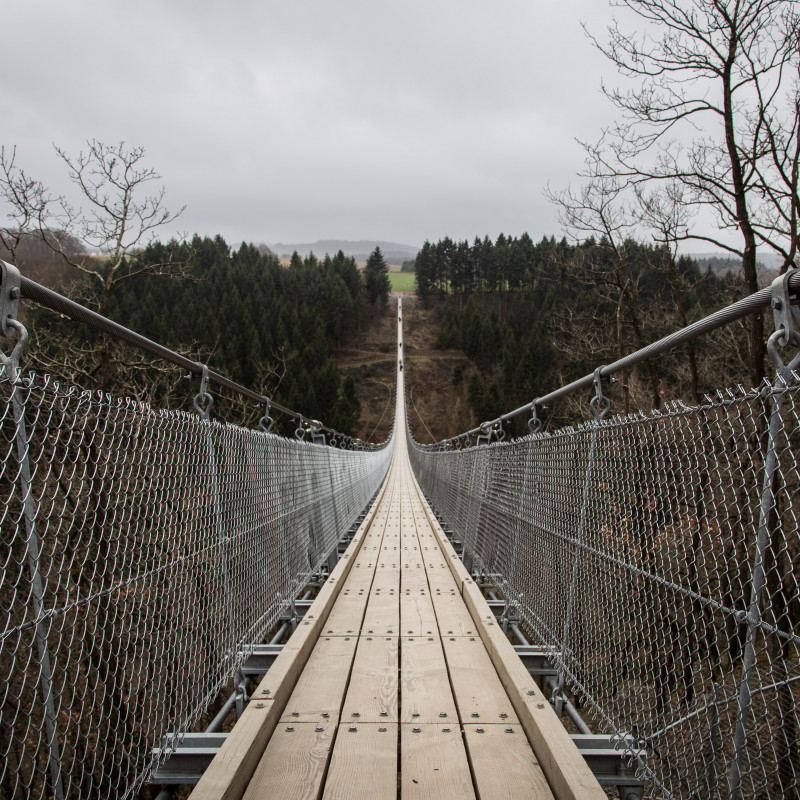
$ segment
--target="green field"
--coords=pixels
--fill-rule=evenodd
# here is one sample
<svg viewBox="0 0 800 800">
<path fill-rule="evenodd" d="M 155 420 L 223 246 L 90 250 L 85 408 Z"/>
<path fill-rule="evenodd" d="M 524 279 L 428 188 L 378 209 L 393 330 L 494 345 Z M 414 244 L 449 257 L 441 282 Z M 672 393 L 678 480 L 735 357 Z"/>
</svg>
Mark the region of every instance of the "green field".
<svg viewBox="0 0 800 800">
<path fill-rule="evenodd" d="M 394 271 L 389 270 L 389 276 L 391 284 L 391 290 L 397 292 L 413 292 L 415 289 L 415 277 L 414 273 Z"/>
</svg>

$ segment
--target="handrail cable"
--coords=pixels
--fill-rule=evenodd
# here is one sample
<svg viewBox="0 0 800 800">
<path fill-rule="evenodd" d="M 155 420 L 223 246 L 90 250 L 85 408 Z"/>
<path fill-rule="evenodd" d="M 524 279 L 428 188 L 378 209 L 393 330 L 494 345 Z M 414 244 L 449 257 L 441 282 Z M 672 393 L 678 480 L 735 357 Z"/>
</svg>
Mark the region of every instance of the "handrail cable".
<svg viewBox="0 0 800 800">
<path fill-rule="evenodd" d="M 359 447 L 367 446 L 361 440 L 342 434 L 323 424 L 285 406 L 216 372 L 206 368 L 202 363 L 194 361 L 127 328 L 20 274 L 20 296 L 116 338 L 201 377 L 206 369 L 207 380 L 266 406 L 268 410 L 276 410 L 299 421 L 301 425 L 306 424 L 352 443 Z M 10 265 L 1 261 L 4 280 Z"/>
<path fill-rule="evenodd" d="M 476 427 L 427 447 L 441 447 L 478 434 L 485 434 L 494 426 L 535 409 L 578 390 L 592 386 L 598 375 L 602 379 L 655 357 L 678 346 L 694 340 L 702 335 L 746 316 L 770 304 L 772 296 L 772 287 L 766 287 L 677 331 L 666 336 L 551 392 L 494 419 L 482 423 Z M 800 305 L 800 268 L 783 277 L 789 290 L 793 293 L 792 305 Z"/>
</svg>

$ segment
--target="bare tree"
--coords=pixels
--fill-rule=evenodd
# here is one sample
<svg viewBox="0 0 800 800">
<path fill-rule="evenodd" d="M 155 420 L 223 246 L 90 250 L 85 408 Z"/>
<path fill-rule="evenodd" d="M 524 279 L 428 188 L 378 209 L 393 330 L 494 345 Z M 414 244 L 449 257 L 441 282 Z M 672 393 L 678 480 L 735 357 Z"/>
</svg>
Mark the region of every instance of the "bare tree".
<svg viewBox="0 0 800 800">
<path fill-rule="evenodd" d="M 584 175 L 594 175 L 579 189 L 568 188 L 557 192 L 547 189 L 546 195 L 557 207 L 562 227 L 577 244 L 586 237 L 599 236 L 601 245 L 608 251 L 609 259 L 596 260 L 585 257 L 580 249 L 576 249 L 569 268 L 576 277 L 605 288 L 610 298 L 616 305 L 617 356 L 621 358 L 627 353 L 625 320 L 627 316 L 636 349 L 646 345 L 637 299 L 636 283 L 629 270 L 629 242 L 637 224 L 637 219 L 626 196 L 626 182 L 614 176 L 601 176 L 596 174 L 596 160 L 599 155 L 589 147 L 587 155 L 587 169 Z M 650 362 L 645 362 L 645 368 L 650 386 L 653 407 L 660 407 L 661 396 L 658 378 Z M 624 411 L 629 411 L 630 397 L 629 377 L 626 371 L 623 377 Z"/>
<path fill-rule="evenodd" d="M 20 242 L 25 235 L 36 234 L 69 265 L 87 277 L 97 292 L 96 311 L 106 314 L 110 294 L 115 283 L 142 273 L 161 274 L 183 268 L 173 263 L 149 263 L 137 269 L 120 270 L 127 258 L 154 239 L 156 229 L 174 221 L 185 210 L 169 211 L 164 204 L 165 192 L 163 186 L 151 194 L 145 194 L 149 184 L 159 181 L 162 176 L 143 163 L 145 151 L 142 147 L 129 147 L 123 142 L 112 146 L 92 139 L 77 156 L 70 156 L 63 148 L 55 147 L 57 155 L 67 168 L 70 181 L 77 187 L 79 196 L 87 207 L 77 206 L 65 195 L 53 196 L 41 181 L 30 178 L 18 165 L 16 149 L 0 148 L 0 199 L 5 201 L 10 225 L 0 232 L 0 241 L 15 259 Z M 101 257 L 93 259 L 76 254 L 73 244 L 77 240 L 88 250 L 98 252 Z"/>
<path fill-rule="evenodd" d="M 747 291 L 757 291 L 756 252 L 760 243 L 782 254 L 785 267 L 796 262 L 797 234 L 798 86 L 792 76 L 799 61 L 797 0 L 613 0 L 611 5 L 631 11 L 638 19 L 636 32 L 623 31 L 616 19 L 609 28 L 607 43 L 589 36 L 625 77 L 633 81 L 633 88 L 603 90 L 623 115 L 617 126 L 605 133 L 593 150 L 598 153 L 595 177 L 609 177 L 635 185 L 664 181 L 680 183 L 685 188 L 684 201 L 691 212 L 675 239 L 707 242 L 741 257 Z M 749 373 L 754 386 L 764 377 L 763 316 L 757 312 L 751 319 Z M 695 227 L 697 212 L 710 211 L 716 222 L 718 234 Z M 731 244 L 730 235 L 739 238 L 739 244 Z"/>
<path fill-rule="evenodd" d="M 112 146 L 92 139 L 76 157 L 58 147 L 54 147 L 83 205 L 78 207 L 65 195 L 52 195 L 42 182 L 32 178 L 18 165 L 16 148 L 0 148 L 0 200 L 5 201 L 8 225 L 0 231 L 0 242 L 16 262 L 26 241 L 36 238 L 84 278 L 83 285 L 75 289 L 81 301 L 94 307 L 99 314 L 106 315 L 113 289 L 119 282 L 142 274 L 183 275 L 186 262 L 144 260 L 134 266 L 130 258 L 154 239 L 156 230 L 174 221 L 183 211 L 172 212 L 166 208 L 164 187 L 148 194 L 149 185 L 162 179 L 157 172 L 143 163 L 145 151 L 140 147 L 129 147 L 123 142 Z M 117 368 L 130 377 L 135 365 L 140 365 L 140 357 L 103 336 L 96 342 L 87 342 L 67 336 L 60 337 L 55 359 L 41 336 L 37 338 L 42 345 L 31 354 L 34 363 L 41 367 L 60 362 L 62 374 L 84 384 L 88 382 L 103 390 L 112 389 L 112 374 Z M 175 254 L 177 248 L 164 248 L 166 254 Z M 131 389 L 136 381 L 126 381 L 126 388 Z"/>
</svg>

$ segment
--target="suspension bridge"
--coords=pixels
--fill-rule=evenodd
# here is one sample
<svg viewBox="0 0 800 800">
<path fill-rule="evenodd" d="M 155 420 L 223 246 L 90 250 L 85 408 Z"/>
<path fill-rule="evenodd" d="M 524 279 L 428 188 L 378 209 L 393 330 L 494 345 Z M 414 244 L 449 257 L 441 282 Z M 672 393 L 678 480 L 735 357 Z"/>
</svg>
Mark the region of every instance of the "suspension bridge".
<svg viewBox="0 0 800 800">
<path fill-rule="evenodd" d="M 3 631 L 0 652 L 4 689 L 0 718 L 0 794 L 9 798 L 168 797 L 175 791 L 192 798 L 343 797 L 720 798 L 797 798 L 800 785 L 797 700 L 800 683 L 800 614 L 797 459 L 799 335 L 796 330 L 800 277 L 788 272 L 772 286 L 588 376 L 455 438 L 424 447 L 413 441 L 406 423 L 401 305 L 398 301 L 397 393 L 393 434 L 382 446 L 366 446 L 257 394 L 20 276 L 1 261 L 0 322 L 13 347 L 0 358 Z M 16 313 L 23 296 L 180 366 L 201 379 L 193 412 L 167 411 L 66 385 L 22 370 L 27 334 Z M 608 377 L 766 306 L 773 308 L 776 329 L 767 342 L 775 377 L 758 388 L 723 390 L 693 408 L 679 403 L 650 414 L 611 416 Z M 578 427 L 543 432 L 536 410 L 559 396 L 592 390 L 588 421 Z M 214 386 L 236 393 L 264 409 L 258 429 L 250 430 L 211 418 Z M 505 443 L 504 423 L 528 413 L 530 435 Z M 275 410 L 298 420 L 293 440 L 272 433 Z"/>
</svg>

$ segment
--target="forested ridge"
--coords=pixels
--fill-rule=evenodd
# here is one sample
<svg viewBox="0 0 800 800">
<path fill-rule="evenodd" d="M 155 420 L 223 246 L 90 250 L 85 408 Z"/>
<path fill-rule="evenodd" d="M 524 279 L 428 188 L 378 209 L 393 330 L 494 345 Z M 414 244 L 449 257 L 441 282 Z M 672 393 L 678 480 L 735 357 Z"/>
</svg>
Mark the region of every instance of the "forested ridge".
<svg viewBox="0 0 800 800">
<path fill-rule="evenodd" d="M 332 352 L 358 337 L 374 314 L 383 308 L 385 287 L 378 276 L 368 288 L 355 260 L 340 253 L 322 258 L 293 256 L 289 265 L 283 267 L 278 258 L 247 243 L 233 251 L 223 239 L 196 236 L 187 242 L 152 243 L 123 264 L 107 305 L 108 317 L 162 344 L 185 353 L 235 381 L 342 432 L 351 432 L 359 418 L 360 406 L 353 377 L 342 378 Z M 43 309 L 32 309 L 31 326 L 39 331 L 33 355 L 39 365 L 55 367 L 60 362 L 80 386 L 136 395 L 156 404 L 172 399 L 184 402 L 198 386 L 160 379 L 154 372 L 131 369 L 130 358 L 90 329 L 57 319 Z M 98 285 L 81 280 L 71 285 L 69 293 L 90 307 L 96 307 Z M 96 347 L 114 351 L 104 378 L 102 360 L 87 357 Z M 256 408 L 239 410 L 237 419 L 252 424 L 261 412 Z M 153 264 L 174 266 L 163 275 L 148 274 L 147 266 Z M 294 424 L 275 416 L 279 429 L 288 432 Z M 382 269 L 378 252 L 374 269 Z"/>
<path fill-rule="evenodd" d="M 743 296 L 746 292 L 740 276 L 702 273 L 691 257 L 674 258 L 667 248 L 628 239 L 620 246 L 591 237 L 577 244 L 547 236 L 535 244 L 526 233 L 514 238 L 501 234 L 496 240 L 476 238 L 473 243 L 448 239 L 424 243 L 416 260 L 417 293 L 424 303 L 435 306 L 439 322 L 438 343 L 441 348 L 460 348 L 470 359 L 469 367 L 456 366 L 451 379 L 466 396 L 478 422 L 494 418 L 613 361 Z M 729 382 L 740 382 L 746 374 L 746 331 L 741 327 L 718 336 L 711 336 L 622 376 L 619 386 L 614 386 L 615 408 L 621 411 L 658 407 L 666 399 L 700 400 L 703 393 Z M 586 410 L 576 407 L 587 398 L 580 397 L 552 412 L 553 422 L 573 422 L 586 417 Z"/>
<path fill-rule="evenodd" d="M 574 243 L 546 236 L 536 244 L 526 233 L 516 237 L 501 235 L 495 240 L 425 242 L 415 262 L 418 297 L 435 312 L 437 349 L 463 352 L 467 359 L 453 368 L 450 379 L 478 422 L 494 418 L 622 356 L 744 295 L 741 278 L 701 271 L 691 258 L 674 259 L 667 249 L 631 240 L 616 248 L 603 238 Z M 345 254 L 293 256 L 288 264 L 248 243 L 233 250 L 223 239 L 197 236 L 185 242 L 153 242 L 123 264 L 107 305 L 109 317 L 154 340 L 185 353 L 238 382 L 345 433 L 356 430 L 361 412 L 357 374 L 343 378 L 337 360 L 343 349 L 358 344 L 371 319 L 385 311 L 389 285 L 381 253 L 373 254 L 364 272 Z M 61 364 L 78 385 L 130 394 L 150 402 L 186 404 L 198 386 L 135 368 L 115 344 L 86 329 L 34 310 L 35 345 L 31 354 L 37 368 L 55 371 Z M 747 346 L 743 327 L 676 352 L 624 376 L 614 389 L 615 408 L 621 411 L 658 406 L 664 399 L 700 400 L 703 392 L 743 379 Z M 584 398 L 574 398 L 562 408 L 549 410 L 551 425 L 585 419 Z M 216 412 L 233 421 L 254 424 L 261 412 L 252 406 L 232 411 L 218 402 Z M 96 307 L 98 286 L 84 280 L 72 284 L 70 292 L 87 305 Z M 86 358 L 94 350 L 113 351 L 104 377 L 103 358 Z M 290 433 L 294 423 L 277 418 L 280 431 Z M 155 264 L 172 266 L 161 274 L 149 274 Z M 419 386 L 418 393 L 438 391 L 436 386 Z"/>
</svg>

